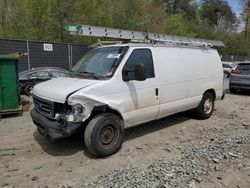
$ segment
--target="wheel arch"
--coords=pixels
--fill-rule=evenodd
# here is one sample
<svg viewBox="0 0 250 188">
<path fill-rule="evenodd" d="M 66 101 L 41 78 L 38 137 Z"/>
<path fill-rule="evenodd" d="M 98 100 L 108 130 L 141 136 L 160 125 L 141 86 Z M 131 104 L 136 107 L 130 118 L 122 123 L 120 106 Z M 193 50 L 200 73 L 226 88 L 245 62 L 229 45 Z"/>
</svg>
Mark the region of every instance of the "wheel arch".
<svg viewBox="0 0 250 188">
<path fill-rule="evenodd" d="M 215 90 L 211 88 L 211 89 L 206 90 L 203 94 L 204 95 L 206 93 L 211 93 L 213 96 L 215 100 L 216 98 L 216 94 Z"/>
<path fill-rule="evenodd" d="M 88 119 L 89 122 L 93 117 L 94 117 L 99 114 L 104 113 L 112 113 L 116 115 L 120 118 L 122 119 L 120 120 L 124 120 L 120 112 L 114 109 L 107 105 L 103 104 L 103 105 L 94 106 Z"/>
</svg>

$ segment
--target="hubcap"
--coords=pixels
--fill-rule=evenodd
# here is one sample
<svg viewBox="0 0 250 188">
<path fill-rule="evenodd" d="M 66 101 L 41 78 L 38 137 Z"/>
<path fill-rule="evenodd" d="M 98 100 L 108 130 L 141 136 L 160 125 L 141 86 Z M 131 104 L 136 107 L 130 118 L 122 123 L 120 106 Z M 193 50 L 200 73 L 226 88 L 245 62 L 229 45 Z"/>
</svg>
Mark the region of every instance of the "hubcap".
<svg viewBox="0 0 250 188">
<path fill-rule="evenodd" d="M 32 94 L 33 92 L 33 87 L 30 87 L 29 89 L 29 93 Z"/>
<path fill-rule="evenodd" d="M 204 103 L 204 112 L 207 114 L 211 113 L 211 112 L 213 108 L 213 101 L 210 99 L 206 99 Z"/>
<path fill-rule="evenodd" d="M 115 136 L 115 132 L 114 128 L 110 125 L 106 125 L 108 126 L 103 127 L 100 133 L 100 140 L 102 144 L 106 145 L 110 144 L 113 140 Z"/>
</svg>

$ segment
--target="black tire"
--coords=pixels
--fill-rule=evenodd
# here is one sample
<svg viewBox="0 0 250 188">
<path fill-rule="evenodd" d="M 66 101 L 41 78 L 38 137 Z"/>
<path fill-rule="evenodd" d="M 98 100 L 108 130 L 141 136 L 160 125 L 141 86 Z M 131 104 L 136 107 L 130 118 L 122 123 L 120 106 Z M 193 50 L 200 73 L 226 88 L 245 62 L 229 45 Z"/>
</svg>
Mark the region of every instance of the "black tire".
<svg viewBox="0 0 250 188">
<path fill-rule="evenodd" d="M 214 110 L 214 99 L 215 101 L 213 94 L 209 92 L 205 92 L 203 96 L 201 101 L 197 108 L 195 108 L 194 113 L 195 117 L 202 120 L 210 118 Z M 207 105 L 207 101 L 211 106 L 207 111 L 207 107 L 204 105 Z"/>
<path fill-rule="evenodd" d="M 32 94 L 33 86 L 31 85 L 27 85 L 24 90 L 26 95 L 31 96 Z"/>
<path fill-rule="evenodd" d="M 229 89 L 231 93 L 237 93 L 237 89 L 233 88 L 230 86 L 229 85 Z"/>
<path fill-rule="evenodd" d="M 88 151 L 93 155 L 97 157 L 104 157 L 109 156 L 117 152 L 121 147 L 123 142 L 124 134 L 124 125 L 122 120 L 117 115 L 110 113 L 103 113 L 94 117 L 88 124 L 85 130 L 84 137 L 85 144 L 87 148 Z"/>
</svg>

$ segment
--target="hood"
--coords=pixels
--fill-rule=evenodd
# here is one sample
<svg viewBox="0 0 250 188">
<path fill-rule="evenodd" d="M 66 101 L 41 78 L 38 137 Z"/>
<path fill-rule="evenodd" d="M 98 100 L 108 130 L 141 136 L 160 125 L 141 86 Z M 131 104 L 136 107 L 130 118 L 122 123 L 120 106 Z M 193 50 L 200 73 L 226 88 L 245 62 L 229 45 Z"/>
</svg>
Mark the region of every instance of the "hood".
<svg viewBox="0 0 250 188">
<path fill-rule="evenodd" d="M 67 96 L 73 93 L 78 90 L 89 86 L 99 82 L 101 81 L 96 80 L 91 80 L 83 79 L 73 78 L 59 77 L 61 78 L 56 78 L 36 85 L 33 90 L 33 94 L 41 98 L 56 102 L 63 103 L 66 101 Z"/>
</svg>

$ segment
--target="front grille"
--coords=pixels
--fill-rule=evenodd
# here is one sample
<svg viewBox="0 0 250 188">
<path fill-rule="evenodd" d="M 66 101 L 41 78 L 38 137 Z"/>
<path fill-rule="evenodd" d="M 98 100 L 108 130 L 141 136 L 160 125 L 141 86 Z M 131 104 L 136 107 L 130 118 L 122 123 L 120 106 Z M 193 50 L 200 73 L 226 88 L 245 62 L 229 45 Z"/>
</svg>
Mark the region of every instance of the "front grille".
<svg viewBox="0 0 250 188">
<path fill-rule="evenodd" d="M 48 117 L 54 117 L 55 113 L 54 115 L 55 112 L 54 111 L 54 102 L 49 101 L 44 99 L 39 98 L 33 95 L 33 98 L 35 109 L 42 114 Z"/>
</svg>

